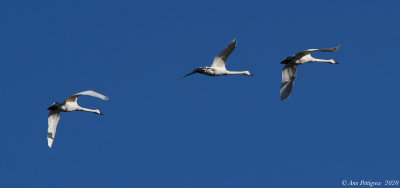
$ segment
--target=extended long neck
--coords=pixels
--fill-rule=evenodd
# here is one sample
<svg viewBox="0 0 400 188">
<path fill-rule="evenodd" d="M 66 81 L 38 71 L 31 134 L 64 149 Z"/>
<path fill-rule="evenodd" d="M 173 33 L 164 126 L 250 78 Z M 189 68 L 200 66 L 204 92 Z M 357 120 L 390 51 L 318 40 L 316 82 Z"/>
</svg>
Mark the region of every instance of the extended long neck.
<svg viewBox="0 0 400 188">
<path fill-rule="evenodd" d="M 82 107 L 79 107 L 79 110 L 82 111 L 90 112 L 94 113 L 99 114 L 99 110 L 95 109 L 97 110 L 93 109 L 90 109 Z"/>
<path fill-rule="evenodd" d="M 312 58 L 312 61 L 310 62 L 321 62 L 326 63 L 335 64 L 335 61 L 332 59 L 327 60 L 323 59 Z"/>
<path fill-rule="evenodd" d="M 227 71 L 227 74 L 230 75 L 241 74 L 245 75 L 249 75 L 250 74 L 249 71 Z"/>
</svg>

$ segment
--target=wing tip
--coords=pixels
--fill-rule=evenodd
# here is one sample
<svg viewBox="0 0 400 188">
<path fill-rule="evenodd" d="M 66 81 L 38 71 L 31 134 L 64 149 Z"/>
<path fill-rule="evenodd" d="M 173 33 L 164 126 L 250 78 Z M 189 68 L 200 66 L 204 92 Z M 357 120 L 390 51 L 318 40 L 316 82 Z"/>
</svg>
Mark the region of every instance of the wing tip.
<svg viewBox="0 0 400 188">
<path fill-rule="evenodd" d="M 50 138 L 48 138 L 48 147 L 51 148 L 52 148 L 52 145 L 54 141 L 54 139 Z"/>
<path fill-rule="evenodd" d="M 233 44 L 236 48 L 237 42 L 236 38 L 235 37 L 230 44 Z"/>
<path fill-rule="evenodd" d="M 288 99 L 291 93 L 292 92 L 288 93 L 284 91 L 281 91 L 280 96 L 280 101 L 282 101 L 282 102 Z"/>
<path fill-rule="evenodd" d="M 87 91 L 83 91 L 76 94 L 74 95 L 87 95 L 99 98 L 103 100 L 109 100 L 109 97 L 97 92 L 93 90 L 85 90 Z"/>
</svg>

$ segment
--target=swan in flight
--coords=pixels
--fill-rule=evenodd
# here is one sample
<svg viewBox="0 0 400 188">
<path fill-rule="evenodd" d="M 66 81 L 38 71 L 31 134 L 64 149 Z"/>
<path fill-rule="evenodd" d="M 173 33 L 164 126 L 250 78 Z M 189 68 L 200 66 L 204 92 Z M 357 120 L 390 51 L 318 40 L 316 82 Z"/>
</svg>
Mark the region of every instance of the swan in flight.
<svg viewBox="0 0 400 188">
<path fill-rule="evenodd" d="M 236 47 L 237 42 L 235 38 L 231 43 L 214 58 L 213 63 L 210 67 L 200 67 L 195 69 L 190 73 L 184 76 L 185 77 L 186 77 L 193 74 L 198 73 L 210 76 L 232 75 L 237 74 L 241 74 L 250 76 L 254 76 L 248 71 L 230 71 L 226 69 L 226 62 L 229 56 Z"/>
<path fill-rule="evenodd" d="M 335 52 L 339 49 L 340 45 L 336 47 L 323 49 L 310 49 L 303 51 L 299 52 L 293 56 L 290 56 L 285 59 L 280 63 L 285 65 L 282 72 L 282 82 L 280 90 L 280 97 L 281 101 L 283 101 L 289 97 L 291 93 L 294 81 L 295 81 L 296 75 L 297 66 L 300 65 L 307 63 L 314 62 L 321 62 L 333 64 L 337 64 L 339 63 L 332 59 L 327 60 L 321 59 L 317 59 L 309 55 L 313 52 Z"/>
<path fill-rule="evenodd" d="M 55 102 L 47 109 L 50 110 L 48 117 L 48 131 L 47 136 L 48 144 L 49 148 L 51 148 L 55 137 L 57 125 L 59 121 L 60 117 L 60 112 L 64 112 L 81 111 L 91 112 L 96 114 L 103 115 L 103 113 L 101 113 L 99 109 L 90 109 L 84 108 L 79 106 L 77 102 L 79 96 L 83 95 L 87 95 L 99 98 L 103 100 L 108 100 L 108 97 L 98 93 L 94 91 L 88 90 L 89 91 L 84 91 L 76 94 L 69 97 L 62 103 Z"/>
</svg>

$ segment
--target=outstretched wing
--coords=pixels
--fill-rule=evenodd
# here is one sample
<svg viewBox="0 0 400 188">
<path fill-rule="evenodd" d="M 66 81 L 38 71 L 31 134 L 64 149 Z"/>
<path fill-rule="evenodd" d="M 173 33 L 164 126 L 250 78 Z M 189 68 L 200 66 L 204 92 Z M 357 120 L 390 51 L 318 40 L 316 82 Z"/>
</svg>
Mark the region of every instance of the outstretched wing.
<svg viewBox="0 0 400 188">
<path fill-rule="evenodd" d="M 77 102 L 78 97 L 82 95 L 86 95 L 99 98 L 103 100 L 107 100 L 109 99 L 108 97 L 94 91 L 90 90 L 86 91 L 84 91 L 76 94 L 67 98 L 65 101 L 66 102 Z"/>
<path fill-rule="evenodd" d="M 230 44 L 215 57 L 212 65 L 210 66 L 213 67 L 225 67 L 226 63 L 227 60 L 229 56 L 236 47 L 237 43 L 236 39 L 234 39 Z"/>
<path fill-rule="evenodd" d="M 300 58 L 313 52 L 319 51 L 322 52 L 334 52 L 338 50 L 340 46 L 340 45 L 337 46 L 332 48 L 318 49 L 310 49 L 303 51 L 300 52 L 296 54 L 296 57 Z"/>
<path fill-rule="evenodd" d="M 51 148 L 55 137 L 56 131 L 57 126 L 60 118 L 60 111 L 56 110 L 52 111 L 50 111 L 48 117 L 48 131 L 47 136 L 48 144 L 49 148 Z"/>
<path fill-rule="evenodd" d="M 281 101 L 283 101 L 289 97 L 291 93 L 292 89 L 296 76 L 297 66 L 299 65 L 293 64 L 286 64 L 282 72 L 282 81 L 280 91 L 280 97 Z"/>
</svg>

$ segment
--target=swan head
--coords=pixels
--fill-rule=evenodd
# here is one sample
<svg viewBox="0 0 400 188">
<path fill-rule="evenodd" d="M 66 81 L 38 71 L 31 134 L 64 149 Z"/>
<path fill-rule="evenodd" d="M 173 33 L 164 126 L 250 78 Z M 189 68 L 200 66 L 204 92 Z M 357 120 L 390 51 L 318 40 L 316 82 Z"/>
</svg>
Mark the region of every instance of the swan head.
<svg viewBox="0 0 400 188">
<path fill-rule="evenodd" d="M 95 112 L 96 114 L 101 115 L 105 115 L 98 109 L 96 109 Z"/>
<path fill-rule="evenodd" d="M 250 71 L 245 71 L 244 74 L 249 76 L 253 76 L 255 75 L 249 72 Z"/>
<path fill-rule="evenodd" d="M 330 59 L 332 65 L 333 64 L 338 64 L 340 63 L 334 60 L 335 59 Z"/>
</svg>

